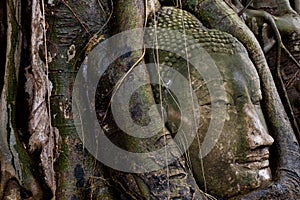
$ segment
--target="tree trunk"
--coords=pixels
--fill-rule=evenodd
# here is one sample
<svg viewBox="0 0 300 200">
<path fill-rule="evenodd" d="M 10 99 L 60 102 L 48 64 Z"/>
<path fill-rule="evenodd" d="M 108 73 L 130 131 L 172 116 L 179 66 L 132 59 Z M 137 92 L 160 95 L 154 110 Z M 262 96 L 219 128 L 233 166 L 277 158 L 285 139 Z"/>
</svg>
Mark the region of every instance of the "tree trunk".
<svg viewBox="0 0 300 200">
<path fill-rule="evenodd" d="M 0 199 L 158 199 L 206 199 L 208 195 L 199 189 L 189 168 L 183 157 L 178 159 L 168 166 L 156 171 L 138 174 L 121 172 L 107 167 L 100 162 L 85 148 L 85 144 L 78 135 L 72 112 L 72 93 L 77 72 L 94 46 L 113 35 L 127 30 L 143 27 L 150 12 L 158 8 L 157 2 L 153 0 L 142 0 L 84 0 L 80 1 L 54 0 L 35 0 L 29 1 L 8 0 L 0 2 L 0 83 Z M 144 51 L 140 50 L 117 59 L 109 68 L 101 80 L 103 84 L 99 86 L 96 94 L 98 98 L 97 114 L 108 117 L 99 119 L 101 126 L 114 131 L 107 133 L 114 142 L 131 151 L 149 150 L 149 146 L 161 147 L 172 138 L 167 129 L 159 133 L 154 140 L 143 142 L 124 135 L 112 119 L 112 113 L 106 111 L 110 106 L 111 95 L 107 95 L 106 91 L 114 90 L 120 78 L 137 62 L 139 68 L 146 71 L 144 61 L 139 62 Z M 300 96 L 299 66 L 286 53 L 282 53 L 281 60 L 283 78 L 298 125 L 300 122 Z M 238 27 L 237 23 L 217 25 L 214 18 L 224 11 L 219 8 L 208 11 L 196 6 L 196 15 L 215 28 L 230 32 L 240 40 L 251 41 L 250 54 L 264 56 L 261 50 L 257 53 L 255 48 L 263 44 L 263 36 L 254 35 L 242 20 L 240 25 L 248 29 L 250 37 L 242 38 L 244 32 L 234 32 Z M 140 112 L 155 103 L 150 84 L 141 89 L 133 103 Z M 280 30 L 287 38 L 283 42 L 299 63 L 300 56 L 299 37 L 300 28 L 287 33 Z M 294 144 L 293 148 L 285 150 L 295 152 L 294 157 L 282 150 L 278 152 L 278 156 L 286 155 L 291 160 L 277 160 L 279 167 L 291 166 L 291 162 L 299 163 L 299 146 Z M 274 10 L 281 14 L 289 13 L 292 9 L 288 1 L 268 1 L 269 5 L 275 5 Z M 271 197 L 278 195 L 273 189 L 267 189 L 244 197 L 248 199 L 263 198 L 263 195 Z M 276 60 L 277 52 L 274 48 L 265 55 L 271 67 L 277 65 L 271 61 Z M 283 144 L 296 142 L 291 133 L 284 142 L 277 142 L 277 148 L 286 148 Z M 183 6 L 195 12 L 194 1 L 186 1 Z M 139 120 L 141 124 L 150 119 L 142 113 Z M 294 191 L 299 183 L 296 176 L 297 172 L 292 171 L 292 178 L 295 174 Z M 299 1 L 293 1 L 292 5 L 299 14 Z M 180 154 L 179 148 L 173 145 L 171 153 Z M 266 6 L 256 2 L 252 6 L 259 8 Z M 201 5 L 210 4 L 214 1 L 200 1 Z M 279 181 L 283 175 L 275 170 Z M 158 165 L 158 160 L 153 161 L 148 165 Z M 163 0 L 160 2 L 171 5 L 171 1 Z M 234 17 L 238 18 L 234 10 L 229 10 Z M 283 125 L 282 131 L 289 129 L 288 125 Z M 145 74 L 144 80 L 149 82 L 149 76 Z M 265 83 L 268 87 L 270 79 L 264 79 Z M 299 16 L 293 13 L 292 17 L 298 20 Z M 256 37 L 260 43 L 252 44 Z M 139 35 L 135 38 L 142 41 L 143 37 Z M 286 137 L 280 133 L 278 137 Z"/>
</svg>

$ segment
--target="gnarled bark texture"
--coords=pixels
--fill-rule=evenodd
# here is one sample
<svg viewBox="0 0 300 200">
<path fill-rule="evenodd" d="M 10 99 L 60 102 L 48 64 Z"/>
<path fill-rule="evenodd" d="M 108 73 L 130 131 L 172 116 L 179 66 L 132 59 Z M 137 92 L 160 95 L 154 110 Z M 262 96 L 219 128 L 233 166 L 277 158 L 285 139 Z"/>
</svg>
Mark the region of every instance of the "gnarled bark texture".
<svg viewBox="0 0 300 200">
<path fill-rule="evenodd" d="M 105 167 L 86 150 L 75 129 L 71 108 L 73 83 L 79 68 L 88 54 L 95 45 L 114 34 L 130 29 L 143 27 L 147 15 L 159 7 L 156 1 L 149 0 L 146 7 L 145 0 L 119 0 L 115 1 L 101 0 L 83 1 L 50 0 L 46 2 L 39 0 L 25 1 L 7 0 L 0 2 L 0 142 L 0 199 L 171 199 L 206 199 L 207 195 L 198 188 L 191 172 L 184 159 L 180 158 L 169 166 L 153 172 L 136 174 L 124 173 Z M 279 97 L 267 65 L 276 66 L 273 62 L 277 52 L 274 48 L 264 55 L 261 47 L 264 41 L 272 41 L 272 34 L 266 37 L 250 29 L 236 13 L 238 9 L 230 10 L 231 1 L 213 0 L 190 0 L 177 4 L 195 14 L 205 25 L 230 33 L 243 43 L 247 49 L 261 77 L 264 93 L 265 113 L 268 117 L 268 124 L 275 140 L 272 163 L 275 180 L 270 187 L 252 192 L 236 199 L 298 199 L 300 181 L 299 146 Z M 143 54 L 143 49 L 120 58 L 113 63 L 102 78 L 96 96 L 98 100 L 97 113 L 107 118 L 99 118 L 100 124 L 113 130 L 106 133 L 114 142 L 131 151 L 143 151 L 154 144 L 159 148 L 172 138 L 168 130 L 161 131 L 157 137 L 144 141 L 124 135 L 112 119 L 112 112 L 105 113 L 109 107 L 111 95 L 107 95 L 106 91 L 115 88 L 118 81 Z M 272 0 L 263 2 L 255 1 L 251 7 L 263 9 L 276 16 L 276 24 L 288 49 L 299 63 L 299 2 L 283 0 Z M 299 73 L 299 66 L 283 52 L 281 58 L 282 74 L 294 112 L 299 124 Z M 149 118 L 141 111 L 155 103 L 150 85 L 146 85 L 137 92 L 133 108 L 140 112 L 139 123 L 144 124 Z M 143 59 L 136 67 L 146 70 Z M 179 148 L 175 146 L 171 148 L 174 155 L 179 153 Z M 174 1 L 162 0 L 162 4 L 172 5 Z M 154 159 L 149 164 L 157 165 L 158 161 Z M 136 40 L 144 40 L 139 34 Z M 246 5 L 239 4 L 240 8 Z M 146 73 L 145 80 L 149 78 Z M 293 19 L 293 23 L 288 23 Z"/>
</svg>

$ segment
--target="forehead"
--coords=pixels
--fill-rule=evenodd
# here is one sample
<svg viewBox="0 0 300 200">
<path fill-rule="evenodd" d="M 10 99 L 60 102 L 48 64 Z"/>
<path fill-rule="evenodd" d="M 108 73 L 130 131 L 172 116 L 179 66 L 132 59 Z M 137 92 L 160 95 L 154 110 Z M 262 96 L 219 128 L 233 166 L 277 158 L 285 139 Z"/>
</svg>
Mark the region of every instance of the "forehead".
<svg viewBox="0 0 300 200">
<path fill-rule="evenodd" d="M 221 53 L 215 54 L 211 54 L 211 55 L 215 61 L 218 68 L 223 77 L 223 81 L 226 82 L 227 88 L 225 89 L 232 89 L 233 94 L 243 90 L 243 88 L 247 90 L 252 93 L 260 92 L 260 82 L 259 77 L 254 65 L 248 56 L 248 53 L 241 52 L 236 54 L 230 55 L 226 55 Z"/>
</svg>

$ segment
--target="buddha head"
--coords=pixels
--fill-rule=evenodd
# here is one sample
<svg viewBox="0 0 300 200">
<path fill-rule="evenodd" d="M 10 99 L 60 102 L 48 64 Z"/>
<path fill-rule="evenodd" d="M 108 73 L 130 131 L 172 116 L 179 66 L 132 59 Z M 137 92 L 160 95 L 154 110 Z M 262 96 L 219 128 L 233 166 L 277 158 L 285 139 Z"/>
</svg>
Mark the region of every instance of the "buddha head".
<svg viewBox="0 0 300 200">
<path fill-rule="evenodd" d="M 253 64 L 249 58 L 246 49 L 235 38 L 228 34 L 213 30 L 203 30 L 203 26 L 195 27 L 198 23 L 191 23 L 189 21 L 185 27 L 184 33 L 188 34 L 197 39 L 199 43 L 209 54 L 214 61 L 222 77 L 224 84 L 226 95 L 218 100 L 226 105 L 226 114 L 222 131 L 213 149 L 205 156 L 201 157 L 200 147 L 203 141 L 211 120 L 211 101 L 208 89 L 204 80 L 198 72 L 191 66 L 191 69 L 187 70 L 186 60 L 177 57 L 177 59 L 170 59 L 169 53 L 164 51 L 159 51 L 159 62 L 163 65 L 174 68 L 185 76 L 190 78 L 192 87 L 198 99 L 199 110 L 198 114 L 200 119 L 196 137 L 189 149 L 186 155 L 188 161 L 198 184 L 202 190 L 212 195 L 220 197 L 230 197 L 249 192 L 251 190 L 259 188 L 269 184 L 271 180 L 271 172 L 269 166 L 269 147 L 274 142 L 273 138 L 269 135 L 260 103 L 262 98 L 259 76 Z M 166 125 L 173 134 L 175 135 L 180 125 L 180 108 L 178 104 L 171 94 L 163 92 L 162 94 L 167 116 Z M 164 26 L 163 23 L 172 23 L 173 19 L 180 22 L 180 17 L 174 16 L 177 11 L 173 8 L 166 8 L 161 10 L 163 18 L 158 13 L 158 26 Z M 188 51 L 188 47 L 180 47 L 180 42 L 177 41 L 173 48 L 184 48 Z M 173 82 L 166 80 L 162 72 L 162 79 L 167 82 Z M 194 24 L 190 30 L 189 24 Z M 187 20 L 195 19 L 191 17 Z M 189 14 L 185 13 L 183 14 L 189 16 Z"/>
<path fill-rule="evenodd" d="M 198 100 L 200 124 L 199 124 L 196 137 L 189 149 L 186 156 L 190 164 L 195 178 L 201 188 L 210 194 L 222 197 L 229 197 L 245 193 L 249 191 L 269 184 L 271 180 L 271 172 L 269 166 L 269 147 L 274 142 L 273 138 L 269 135 L 260 103 L 262 98 L 259 77 L 254 66 L 245 51 L 236 51 L 232 54 L 217 52 L 209 52 L 221 74 L 224 85 L 226 96 L 218 98 L 218 101 L 226 105 L 226 115 L 224 121 L 224 126 L 215 146 L 207 155 L 202 158 L 199 155 L 200 148 L 208 129 L 211 119 L 211 102 L 209 92 L 201 76 L 195 70 L 191 70 L 191 83 Z M 164 92 L 163 102 L 166 108 L 167 120 L 166 124 L 170 131 L 175 135 L 181 123 L 180 118 L 180 107 L 172 95 Z M 177 61 L 177 70 L 182 72 L 186 66 Z M 166 82 L 172 82 L 165 79 Z"/>
<path fill-rule="evenodd" d="M 269 166 L 269 147 L 274 142 L 273 138 L 269 135 L 260 103 L 262 98 L 259 78 L 255 68 L 248 56 L 246 52 L 241 52 L 230 55 L 219 53 L 210 53 L 216 64 L 222 76 L 226 93 L 225 98 L 221 99 L 226 105 L 226 114 L 224 126 L 221 134 L 211 152 L 201 159 L 199 156 L 199 148 L 204 137 L 211 119 L 211 107 L 209 98 L 203 101 L 199 98 L 200 122 L 198 136 L 191 146 L 188 152 L 195 178 L 201 187 L 209 193 L 217 196 L 226 197 L 234 196 L 261 187 L 270 183 L 271 179 L 271 172 Z M 196 92 L 198 96 L 209 96 L 208 91 L 204 88 Z"/>
</svg>

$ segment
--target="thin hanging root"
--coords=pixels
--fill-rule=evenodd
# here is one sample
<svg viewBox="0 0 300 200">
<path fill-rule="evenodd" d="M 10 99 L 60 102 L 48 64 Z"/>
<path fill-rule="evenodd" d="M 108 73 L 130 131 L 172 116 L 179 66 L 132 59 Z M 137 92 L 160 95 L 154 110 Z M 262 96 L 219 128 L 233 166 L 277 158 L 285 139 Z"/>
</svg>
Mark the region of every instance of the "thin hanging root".
<svg viewBox="0 0 300 200">
<path fill-rule="evenodd" d="M 238 16 L 241 16 L 248 8 L 252 3 L 253 1 L 254 0 L 250 0 L 247 4 L 238 14 Z"/>
<path fill-rule="evenodd" d="M 75 18 L 79 23 L 85 31 L 90 37 L 92 37 L 91 33 L 89 31 L 79 18 L 77 15 L 69 5 L 63 0 L 61 0 L 64 5 L 70 10 Z"/>
<path fill-rule="evenodd" d="M 103 13 L 107 14 L 106 13 L 104 9 L 103 6 L 100 1 L 101 0 L 97 0 L 97 2 L 99 6 L 103 12 Z"/>
<path fill-rule="evenodd" d="M 51 92 L 49 78 L 49 67 L 48 56 L 47 42 L 46 27 L 46 23 L 45 18 L 46 20 L 45 11 L 45 4 L 44 0 L 41 1 L 41 6 L 43 18 L 42 24 L 43 22 L 43 40 L 45 51 L 45 55 L 46 81 L 46 86 L 47 94 L 46 98 L 47 104 L 48 113 L 49 125 L 49 138 L 52 137 L 54 137 L 55 139 L 56 135 L 54 133 L 55 130 L 54 129 L 51 122 L 52 122 L 51 109 L 51 98 L 50 100 Z M 52 155 L 48 155 L 51 157 L 51 173 L 53 177 L 51 184 L 50 188 L 53 193 L 53 195 L 52 200 L 54 200 L 56 191 L 57 190 L 56 185 L 57 184 L 54 178 L 55 177 L 54 160 L 54 153 L 55 149 L 52 149 L 51 151 Z"/>
<path fill-rule="evenodd" d="M 147 48 L 143 47 L 143 52 L 141 56 L 133 65 L 120 80 L 119 80 L 114 88 L 114 92 L 111 98 L 111 100 L 109 104 L 110 105 L 114 95 L 121 85 L 125 79 L 133 70 L 137 65 L 141 62 L 145 55 L 146 49 Z M 146 27 L 148 18 L 147 13 L 148 8 L 147 7 L 147 1 L 145 0 L 145 18 L 144 27 Z"/>
<path fill-rule="evenodd" d="M 300 72 L 300 70 L 299 68 L 295 74 L 294 74 L 292 78 L 291 77 L 289 81 L 287 81 L 286 86 L 286 88 L 288 88 L 295 82 L 297 77 Z"/>
<path fill-rule="evenodd" d="M 259 17 L 264 19 L 269 23 L 275 34 L 275 35 L 277 42 L 277 56 L 276 65 L 277 75 L 279 79 L 281 87 L 283 91 L 284 97 L 287 103 L 288 108 L 288 112 L 290 112 L 291 117 L 291 121 L 295 128 L 298 134 L 299 136 L 300 134 L 300 133 L 298 125 L 290 102 L 288 96 L 281 74 L 281 63 L 280 65 L 281 57 L 281 48 L 283 48 L 288 55 L 293 61 L 297 66 L 299 68 L 300 68 L 300 64 L 299 63 L 289 51 L 282 42 L 281 35 L 275 22 L 274 17 L 270 14 L 264 11 L 251 10 L 247 10 L 246 13 L 251 17 Z"/>
<path fill-rule="evenodd" d="M 106 119 L 108 112 L 112 102 L 114 96 L 119 89 L 121 85 L 125 79 L 133 70 L 144 58 L 146 50 L 145 46 L 144 48 L 143 46 L 143 51 L 141 56 L 132 66 L 125 74 L 116 84 L 109 92 L 108 94 L 114 91 L 112 95 L 109 103 L 104 116 L 103 119 L 103 120 Z M 148 7 L 147 9 L 147 4 L 146 0 L 145 1 L 145 18 L 144 27 L 146 27 L 148 18 L 147 13 Z M 112 11 L 111 14 L 113 13 Z"/>
<path fill-rule="evenodd" d="M 156 66 L 157 66 L 158 77 L 159 81 L 159 91 L 160 105 L 161 111 L 163 111 L 163 102 L 162 90 L 161 83 L 163 83 L 164 82 L 162 78 L 161 79 L 160 68 L 160 61 L 158 47 L 157 29 L 157 26 L 156 15 L 154 11 L 154 17 L 153 15 L 154 20 L 153 20 L 155 25 L 154 26 L 155 40 L 155 44 L 157 44 L 157 47 L 153 50 L 156 57 L 156 60 L 154 57 L 155 65 Z M 169 172 L 169 168 L 167 165 L 166 169 L 166 173 L 167 177 L 168 199 L 170 199 L 170 187 Z M 166 135 L 164 131 L 164 135 L 163 133 L 165 147 L 166 147 L 167 146 Z M 167 149 L 165 148 L 165 161 L 167 164 Z M 164 122 L 164 116 L 163 112 L 162 113 L 163 120 Z M 179 151 L 181 150 L 179 147 Z M 174 96 L 172 95 L 171 95 L 172 97 Z M 178 0 L 177 3 L 178 5 Z M 164 130 L 165 132 L 165 129 Z"/>
<path fill-rule="evenodd" d="M 125 74 L 116 84 L 109 92 L 108 94 L 112 92 L 113 91 L 114 91 L 111 96 L 110 101 L 106 110 L 105 114 L 103 118 L 103 120 L 107 118 L 106 117 L 108 113 L 110 107 L 112 103 L 113 98 L 118 90 L 125 79 L 134 69 L 142 60 L 144 58 L 146 50 L 147 49 L 143 48 L 143 52 L 141 56 L 132 66 Z"/>
<path fill-rule="evenodd" d="M 295 58 L 288 50 L 284 45 L 282 47 L 288 55 L 293 61 L 299 69 L 297 71 L 290 80 L 286 83 L 285 87 L 288 88 L 296 79 L 296 78 L 300 71 L 300 65 L 299 63 Z M 299 131 L 299 126 L 298 129 Z"/>
<path fill-rule="evenodd" d="M 252 10 L 248 10 L 250 9 L 246 10 L 247 15 L 248 15 L 251 17 L 260 17 L 264 19 L 270 24 L 272 28 L 275 33 L 275 35 L 277 42 L 280 46 L 280 48 L 283 48 L 288 55 L 293 61 L 297 66 L 300 70 L 300 64 L 289 51 L 282 42 L 281 35 L 279 31 L 275 22 L 274 18 L 276 19 L 275 17 L 268 13 L 264 11 Z"/>
<path fill-rule="evenodd" d="M 104 35 L 100 35 L 101 31 L 103 30 L 110 20 L 112 16 L 114 8 L 113 1 L 114 0 L 111 0 L 111 11 L 109 16 L 105 23 L 102 26 L 93 36 L 90 36 L 89 40 L 84 47 L 80 50 L 74 63 L 74 66 L 77 63 L 80 58 L 80 57 L 85 50 L 85 55 L 88 55 L 90 52 L 94 47 L 105 39 Z M 102 6 L 99 1 L 100 6 L 99 4 L 100 8 Z"/>
<path fill-rule="evenodd" d="M 188 57 L 187 40 L 187 38 L 185 37 L 184 36 L 185 53 L 186 57 L 186 61 L 188 77 L 189 85 L 190 95 L 193 96 L 193 91 L 191 78 L 190 65 Z M 202 175 L 204 182 L 204 192 L 207 192 L 207 184 L 205 174 L 204 164 L 202 159 L 200 160 L 201 164 L 202 171 Z M 181 18 L 181 21 L 183 29 L 183 35 L 186 36 L 186 31 L 185 28 L 183 18 Z M 197 134 L 196 136 L 198 141 L 199 147 L 199 153 L 202 154 L 201 152 L 200 143 L 199 135 Z M 195 104 L 193 97 L 192 100 L 192 106 L 193 111 L 194 111 L 196 110 L 194 106 Z M 193 112 L 194 117 L 193 115 L 194 124 L 196 124 L 197 123 L 195 113 L 196 112 Z M 187 157 L 189 157 L 189 151 L 187 151 Z M 180 5 L 182 6 L 182 3 L 181 0 L 180 1 Z M 183 13 L 182 8 L 181 6 L 181 11 Z M 197 132 L 197 130 L 194 131 Z M 183 14 L 181 13 L 182 14 L 183 17 Z"/>
<path fill-rule="evenodd" d="M 114 7 L 113 0 L 111 0 L 111 11 L 108 18 L 101 28 L 91 37 L 86 45 L 83 49 L 86 49 L 86 54 L 87 54 L 99 43 L 106 38 L 103 37 L 105 36 L 103 35 L 99 35 L 101 32 L 103 30 L 110 20 L 112 16 L 114 9 Z M 104 13 L 105 13 L 105 11 L 100 1 L 98 0 L 98 2 L 99 6 Z"/>
<path fill-rule="evenodd" d="M 293 61 L 300 70 L 300 64 L 295 58 L 283 44 L 282 43 L 282 47 L 288 55 Z"/>
<path fill-rule="evenodd" d="M 100 35 L 98 34 L 103 30 L 110 20 L 114 11 L 114 5 L 113 0 L 109 1 L 111 2 L 111 10 L 108 18 L 101 28 L 97 31 L 96 35 Z M 99 3 L 99 7 L 100 5 L 103 6 Z M 100 8 L 104 9 L 102 7 Z"/>
</svg>

